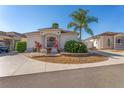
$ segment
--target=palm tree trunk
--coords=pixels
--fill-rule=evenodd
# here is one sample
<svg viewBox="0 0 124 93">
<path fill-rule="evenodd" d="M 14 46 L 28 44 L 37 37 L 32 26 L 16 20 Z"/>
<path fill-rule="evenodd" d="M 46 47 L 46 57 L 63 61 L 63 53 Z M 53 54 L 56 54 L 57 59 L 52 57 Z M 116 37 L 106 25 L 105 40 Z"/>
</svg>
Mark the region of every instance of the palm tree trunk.
<svg viewBox="0 0 124 93">
<path fill-rule="evenodd" d="M 80 28 L 80 35 L 79 39 L 81 42 L 82 34 L 82 28 Z"/>
</svg>

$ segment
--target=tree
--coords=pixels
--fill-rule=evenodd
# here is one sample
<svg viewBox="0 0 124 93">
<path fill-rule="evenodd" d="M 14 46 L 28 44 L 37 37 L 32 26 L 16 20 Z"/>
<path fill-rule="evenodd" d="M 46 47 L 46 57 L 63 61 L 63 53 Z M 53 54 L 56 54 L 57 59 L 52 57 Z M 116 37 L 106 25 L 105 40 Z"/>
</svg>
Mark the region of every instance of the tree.
<svg viewBox="0 0 124 93">
<path fill-rule="evenodd" d="M 55 29 L 59 28 L 59 24 L 57 23 L 52 23 L 52 28 L 56 28 Z"/>
<path fill-rule="evenodd" d="M 98 22 L 98 18 L 94 17 L 95 16 L 90 16 L 88 15 L 89 11 L 88 10 L 78 9 L 78 11 L 74 11 L 70 16 L 73 20 L 73 22 L 70 22 L 67 27 L 70 28 L 74 28 L 74 32 L 79 31 L 80 35 L 79 37 L 80 41 L 82 37 L 81 38 L 82 34 L 82 31 L 84 31 L 91 35 L 93 35 L 93 31 L 89 28 L 89 24 L 95 22 L 97 23 Z"/>
</svg>

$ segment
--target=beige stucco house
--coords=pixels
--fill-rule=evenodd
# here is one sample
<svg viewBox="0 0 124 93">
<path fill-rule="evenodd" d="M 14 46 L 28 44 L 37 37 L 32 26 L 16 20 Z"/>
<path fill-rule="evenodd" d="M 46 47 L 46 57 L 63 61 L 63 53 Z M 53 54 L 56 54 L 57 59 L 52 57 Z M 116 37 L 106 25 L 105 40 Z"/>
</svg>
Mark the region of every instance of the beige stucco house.
<svg viewBox="0 0 124 93">
<path fill-rule="evenodd" d="M 52 48 L 55 42 L 54 41 L 56 40 L 58 44 L 58 47 L 62 49 L 63 49 L 66 41 L 73 40 L 78 40 L 78 33 L 76 32 L 69 31 L 58 28 L 59 29 L 49 28 L 41 28 L 43 29 L 38 29 L 38 31 L 27 33 L 27 49 L 28 51 L 32 51 L 33 49 L 34 47 L 35 49 L 35 41 L 39 42 L 42 46 L 42 48 L 50 48 L 48 47 Z"/>
<path fill-rule="evenodd" d="M 124 49 L 124 33 L 120 33 L 110 32 L 107 32 L 97 35 L 91 37 L 85 40 L 85 44 L 86 44 L 88 48 L 104 49 Z"/>
<path fill-rule="evenodd" d="M 19 41 L 26 41 L 26 39 L 27 39 L 25 35 L 15 32 L 8 32 L 0 31 L 0 46 L 8 46 L 10 50 L 14 50 L 15 48 L 16 42 Z"/>
<path fill-rule="evenodd" d="M 11 51 L 13 48 L 13 44 L 14 46 L 13 42 L 14 44 L 12 37 L 8 36 L 0 35 L 0 46 L 8 46 L 10 49 Z"/>
</svg>

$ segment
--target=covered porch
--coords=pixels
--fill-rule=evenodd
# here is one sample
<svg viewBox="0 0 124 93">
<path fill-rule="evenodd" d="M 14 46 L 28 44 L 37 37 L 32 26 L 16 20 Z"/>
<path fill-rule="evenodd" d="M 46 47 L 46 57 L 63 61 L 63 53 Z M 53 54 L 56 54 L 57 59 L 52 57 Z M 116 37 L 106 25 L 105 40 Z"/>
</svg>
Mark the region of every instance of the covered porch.
<svg viewBox="0 0 124 93">
<path fill-rule="evenodd" d="M 122 34 L 118 34 L 114 36 L 114 49 L 124 49 L 124 33 L 120 33 Z"/>
<path fill-rule="evenodd" d="M 12 37 L 6 36 L 0 36 L 0 46 L 8 46 L 10 50 L 13 50 L 14 46 L 14 41 Z"/>
<path fill-rule="evenodd" d="M 56 52 L 60 50 L 60 42 L 61 32 L 59 31 L 52 31 L 46 30 L 48 31 L 44 31 L 40 32 L 41 40 L 42 47 L 43 49 L 47 49 L 47 51 L 52 51 L 49 53 L 58 53 Z"/>
</svg>

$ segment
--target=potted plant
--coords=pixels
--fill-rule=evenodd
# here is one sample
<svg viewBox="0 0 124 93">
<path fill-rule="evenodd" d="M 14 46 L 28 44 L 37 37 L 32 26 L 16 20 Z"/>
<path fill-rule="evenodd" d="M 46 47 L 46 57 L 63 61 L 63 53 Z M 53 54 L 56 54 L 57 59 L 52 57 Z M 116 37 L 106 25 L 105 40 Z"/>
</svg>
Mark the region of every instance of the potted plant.
<svg viewBox="0 0 124 93">
<path fill-rule="evenodd" d="M 60 53 L 61 51 L 61 49 L 59 48 L 57 48 L 57 52 Z"/>
</svg>

